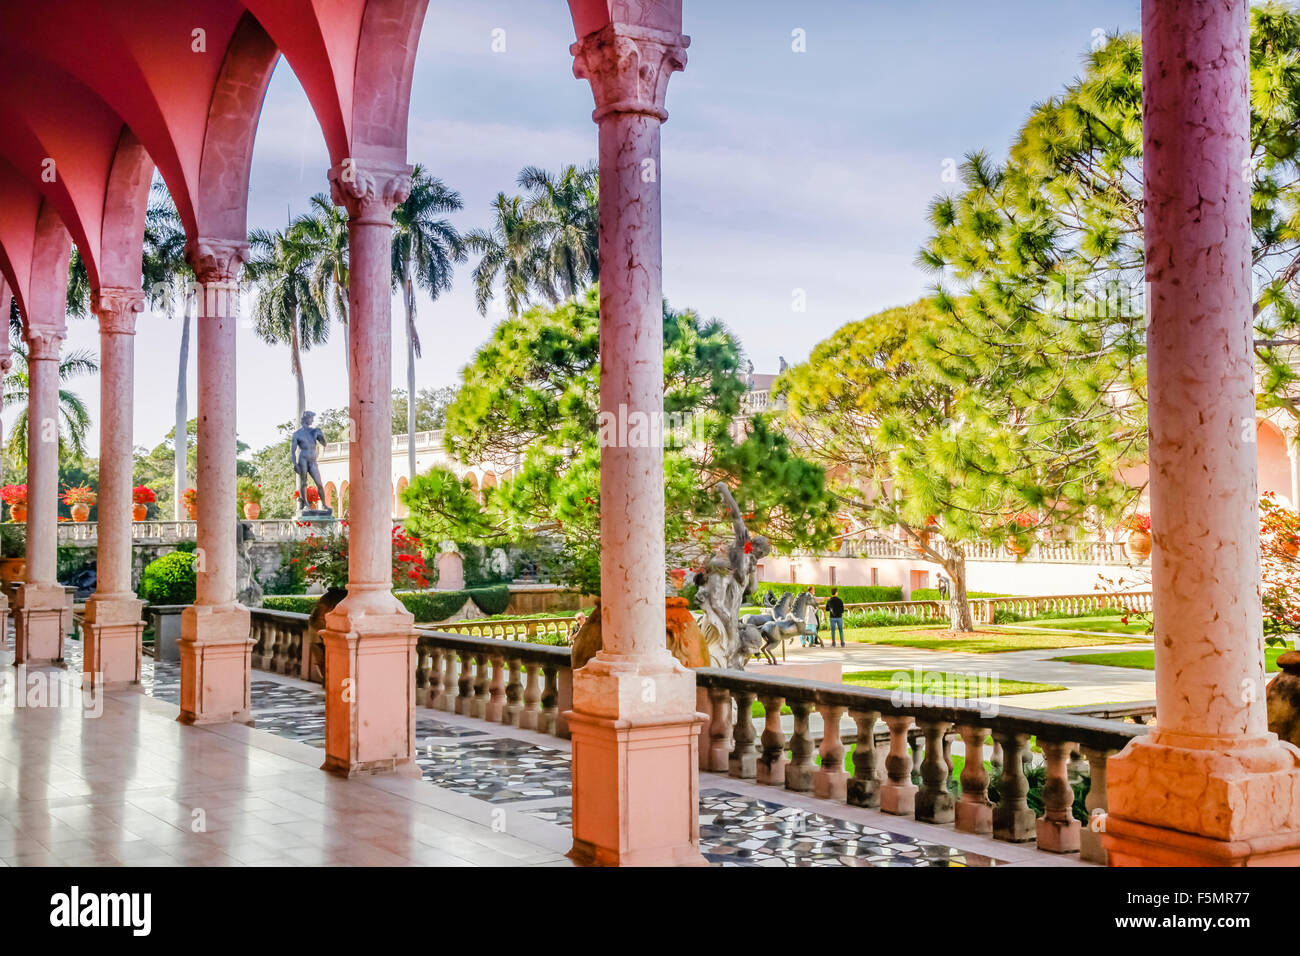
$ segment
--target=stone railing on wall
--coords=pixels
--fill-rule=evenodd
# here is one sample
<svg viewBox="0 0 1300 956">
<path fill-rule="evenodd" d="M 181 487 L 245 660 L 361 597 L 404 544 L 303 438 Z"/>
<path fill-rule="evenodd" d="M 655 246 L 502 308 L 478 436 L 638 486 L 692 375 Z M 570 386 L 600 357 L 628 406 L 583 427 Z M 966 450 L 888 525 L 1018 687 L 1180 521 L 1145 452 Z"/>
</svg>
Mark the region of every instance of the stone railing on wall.
<svg viewBox="0 0 1300 956">
<path fill-rule="evenodd" d="M 1056 564 L 1072 564 L 1124 566 L 1144 563 L 1130 556 L 1122 542 L 1091 541 L 1036 542 L 1023 558 L 1007 548 L 986 543 L 971 544 L 964 547 L 966 560 L 980 562 L 995 561 Z M 909 547 L 905 541 L 878 537 L 874 538 L 842 538 L 838 548 L 821 552 L 796 552 L 799 556 L 829 558 L 867 558 L 924 561 L 921 553 Z"/>
<path fill-rule="evenodd" d="M 1007 611 L 1020 616 L 1030 618 L 1043 613 L 1057 613 L 1067 616 L 1072 616 L 1109 609 L 1149 613 L 1152 608 L 1152 592 L 1138 592 L 1119 594 L 1095 592 L 1094 593 L 1021 597 L 985 598 L 971 600 L 972 615 L 976 623 L 994 623 L 998 611 Z"/>
<path fill-rule="evenodd" d="M 158 520 L 152 521 L 134 522 L 132 528 L 133 541 L 137 544 L 169 544 L 197 540 L 197 522 L 189 520 Z M 251 528 L 253 540 L 263 542 L 281 542 L 295 540 L 307 533 L 299 522 L 292 519 L 271 519 L 242 522 Z M 97 543 L 97 522 L 59 522 L 57 526 L 58 544 L 91 547 Z"/>
<path fill-rule="evenodd" d="M 935 601 L 900 601 L 893 602 L 854 603 L 845 605 L 846 614 L 857 613 L 882 613 L 897 616 L 917 616 L 929 619 L 948 619 L 948 607 L 946 603 Z"/>
<path fill-rule="evenodd" d="M 730 670 L 696 669 L 697 708 L 707 716 L 700 738 L 700 769 L 825 798 L 830 813 L 835 803 L 875 809 L 1014 843 L 1036 843 L 1040 849 L 1060 853 L 1079 849 L 1083 858 L 1104 863 L 1099 831 L 1072 822 L 1073 783 L 1086 774 L 1090 780 L 1085 806 L 1094 818 L 1106 812 L 1105 760 L 1147 729 L 1143 726 L 1058 711 L 1038 711 L 965 701 L 934 700 L 930 695 L 899 693 Z M 417 632 L 417 701 L 423 706 L 567 738 L 564 712 L 571 707 L 570 649 L 420 628 Z M 295 660 L 304 653 L 307 616 L 254 609 L 254 667 L 294 674 Z M 1042 818 L 1029 807 L 1025 766 L 1032 758 L 1032 747 L 1041 752 L 1047 769 Z M 952 787 L 952 744 L 961 739 L 966 758 L 956 795 Z M 990 739 L 989 762 L 1000 771 L 999 801 L 991 802 L 984 754 Z M 782 706 L 793 711 L 793 728 L 788 737 L 780 722 Z M 845 769 L 845 744 L 857 742 L 851 776 Z M 814 710 L 821 716 L 824 733 L 816 738 L 809 719 Z M 752 714 L 755 702 L 761 702 L 766 712 L 760 731 Z M 840 726 L 847 716 L 857 730 L 843 735 Z"/>
</svg>

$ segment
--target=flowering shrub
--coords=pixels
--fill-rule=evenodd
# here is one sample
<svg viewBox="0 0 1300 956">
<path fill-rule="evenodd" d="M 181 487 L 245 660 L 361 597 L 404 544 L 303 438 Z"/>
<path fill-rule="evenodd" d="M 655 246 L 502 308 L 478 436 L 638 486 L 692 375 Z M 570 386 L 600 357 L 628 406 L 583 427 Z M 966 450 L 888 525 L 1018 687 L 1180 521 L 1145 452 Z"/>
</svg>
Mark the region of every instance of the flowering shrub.
<svg viewBox="0 0 1300 956">
<path fill-rule="evenodd" d="M 197 506 L 197 490 L 194 488 L 187 488 L 182 492 L 181 499 L 184 506 L 188 508 L 192 508 Z"/>
<path fill-rule="evenodd" d="M 263 499 L 263 492 L 262 485 L 246 478 L 240 480 L 237 496 L 239 503 L 243 505 L 251 503 L 260 505 Z"/>
<path fill-rule="evenodd" d="M 25 506 L 27 502 L 28 486 L 25 484 L 11 484 L 0 487 L 0 499 L 6 504 L 11 505 Z"/>
<path fill-rule="evenodd" d="M 345 531 L 332 530 L 324 534 L 318 533 L 310 522 L 299 522 L 300 526 L 313 528 L 294 548 L 289 560 L 308 582 L 319 583 L 323 588 L 346 587 L 348 576 L 348 554 L 349 540 Z M 394 588 L 404 590 L 423 590 L 429 587 L 428 571 L 419 539 L 406 534 L 400 526 L 394 526 L 392 533 L 392 573 Z"/>
<path fill-rule="evenodd" d="M 156 494 L 152 489 L 144 485 L 134 487 L 132 494 L 132 500 L 134 504 L 141 505 L 139 504 L 148 505 L 156 502 Z"/>
<path fill-rule="evenodd" d="M 314 508 L 320 501 L 320 494 L 317 488 L 313 485 L 309 485 L 306 490 L 306 499 L 309 505 Z"/>
<path fill-rule="evenodd" d="M 1139 533 L 1150 534 L 1151 530 L 1151 520 L 1150 515 L 1141 513 L 1136 513 L 1126 520 L 1121 527 L 1126 530 Z"/>
<path fill-rule="evenodd" d="M 1300 551 L 1300 514 L 1278 503 L 1274 494 L 1269 491 L 1260 498 L 1261 592 L 1266 640 L 1270 644 L 1286 644 L 1279 635 L 1292 633 L 1300 627 L 1300 563 L 1296 559 Z"/>
<path fill-rule="evenodd" d="M 62 500 L 64 504 L 70 506 L 82 504 L 89 506 L 95 504 L 96 500 L 96 494 L 87 486 L 67 487 L 62 496 Z"/>
</svg>

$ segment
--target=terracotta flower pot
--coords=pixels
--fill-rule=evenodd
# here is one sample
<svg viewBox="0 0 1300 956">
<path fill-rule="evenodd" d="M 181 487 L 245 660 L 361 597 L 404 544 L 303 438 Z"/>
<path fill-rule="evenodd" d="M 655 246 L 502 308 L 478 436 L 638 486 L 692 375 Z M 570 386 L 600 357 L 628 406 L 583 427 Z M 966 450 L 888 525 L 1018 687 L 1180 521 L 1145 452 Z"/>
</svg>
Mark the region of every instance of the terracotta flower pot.
<svg viewBox="0 0 1300 956">
<path fill-rule="evenodd" d="M 908 538 L 907 545 L 910 550 L 917 553 L 924 553 L 924 549 L 929 546 L 931 534 L 929 531 L 921 531 L 918 535 L 920 541 Z"/>
<path fill-rule="evenodd" d="M 1300 553 L 1300 540 L 1293 537 L 1288 537 L 1279 542 L 1278 549 L 1287 561 L 1294 560 Z"/>
<path fill-rule="evenodd" d="M 134 504 L 132 510 L 133 521 L 140 522 L 147 520 L 148 508 L 147 504 Z"/>
<path fill-rule="evenodd" d="M 192 505 L 187 503 L 184 506 L 189 519 L 193 521 L 197 521 L 197 505 Z"/>
<path fill-rule="evenodd" d="M 260 514 L 261 507 L 259 502 L 249 501 L 243 505 L 243 511 L 244 517 L 248 520 L 257 520 Z"/>
<path fill-rule="evenodd" d="M 25 504 L 21 505 L 14 504 L 10 506 L 10 517 L 12 521 L 19 523 L 25 523 L 27 515 L 27 507 Z"/>
<path fill-rule="evenodd" d="M 1148 532 L 1134 530 L 1129 532 L 1125 544 L 1127 552 L 1132 556 L 1140 560 L 1148 558 L 1152 550 L 1152 540 Z"/>
<path fill-rule="evenodd" d="M 26 557 L 10 557 L 0 559 L 0 581 L 6 584 L 23 581 L 25 574 Z"/>
<path fill-rule="evenodd" d="M 83 504 L 75 504 L 69 507 L 73 522 L 84 522 L 88 520 L 89 514 L 89 505 Z"/>
</svg>

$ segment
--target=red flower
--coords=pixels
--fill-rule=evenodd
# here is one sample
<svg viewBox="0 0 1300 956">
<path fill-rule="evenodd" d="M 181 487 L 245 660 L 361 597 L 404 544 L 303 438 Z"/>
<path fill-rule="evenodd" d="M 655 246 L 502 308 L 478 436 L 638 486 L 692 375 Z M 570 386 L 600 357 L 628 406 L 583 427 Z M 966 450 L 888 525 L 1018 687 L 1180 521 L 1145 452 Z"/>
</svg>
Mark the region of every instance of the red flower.
<svg viewBox="0 0 1300 956">
<path fill-rule="evenodd" d="M 744 545 L 744 553 L 749 554 L 753 552 L 753 546 L 752 541 L 747 540 Z"/>
</svg>

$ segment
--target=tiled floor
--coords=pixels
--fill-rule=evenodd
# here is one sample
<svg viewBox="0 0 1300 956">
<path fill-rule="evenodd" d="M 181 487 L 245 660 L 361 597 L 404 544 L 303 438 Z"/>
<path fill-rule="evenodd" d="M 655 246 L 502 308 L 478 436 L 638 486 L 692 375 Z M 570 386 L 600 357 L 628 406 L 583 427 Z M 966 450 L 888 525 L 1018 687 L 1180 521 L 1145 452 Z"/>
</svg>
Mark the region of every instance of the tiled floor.
<svg viewBox="0 0 1300 956">
<path fill-rule="evenodd" d="M 84 717 L 79 699 L 63 707 L 18 707 L 12 692 L 0 702 L 0 861 L 6 864 L 119 864 L 563 865 L 571 843 L 569 744 L 553 737 L 424 709 L 416 719 L 422 780 L 377 777 L 344 781 L 320 771 L 324 719 L 322 691 L 313 684 L 260 672 L 250 687 L 256 726 L 185 727 L 175 722 L 179 667 L 146 659 L 140 692 L 106 694 L 101 717 Z M 835 807 L 805 796 L 712 774 L 701 775 L 701 848 L 714 865 L 775 866 L 961 866 L 1069 864 L 1077 861 L 842 805 Z M 47 671 L 70 689 L 80 673 L 80 642 L 68 641 L 67 671 Z M 3 670 L 12 690 L 14 669 Z"/>
</svg>

